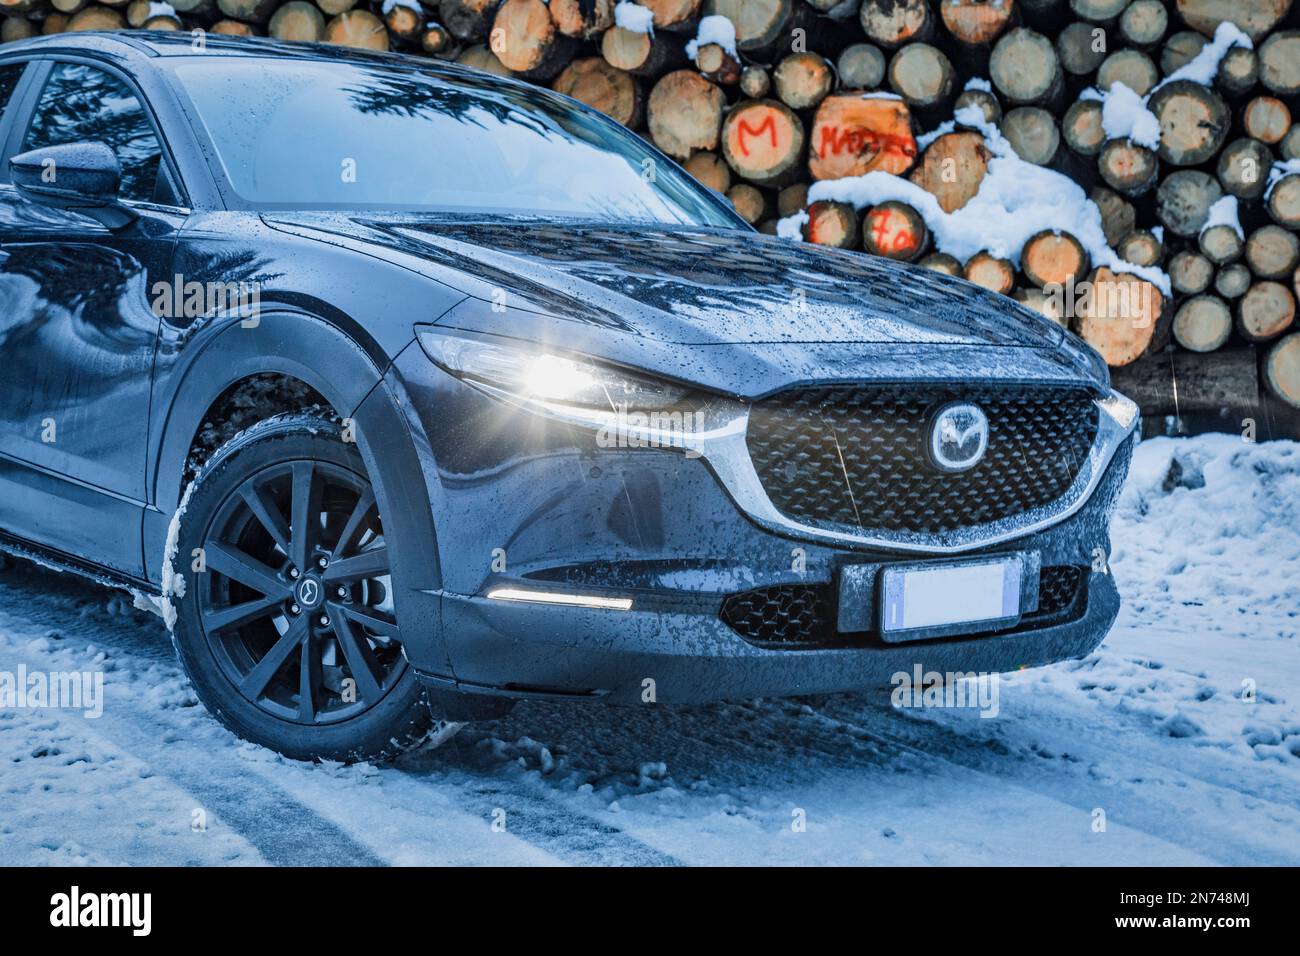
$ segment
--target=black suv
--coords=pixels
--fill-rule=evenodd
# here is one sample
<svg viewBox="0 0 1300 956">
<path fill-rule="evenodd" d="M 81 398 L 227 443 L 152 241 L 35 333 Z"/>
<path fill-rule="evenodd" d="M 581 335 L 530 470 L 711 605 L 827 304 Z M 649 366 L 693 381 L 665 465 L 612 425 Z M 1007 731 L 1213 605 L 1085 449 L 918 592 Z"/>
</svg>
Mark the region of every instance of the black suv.
<svg viewBox="0 0 1300 956">
<path fill-rule="evenodd" d="M 1060 328 L 1000 296 L 922 269 L 759 235 L 666 157 L 604 116 L 543 89 L 430 61 L 264 41 L 130 33 L 56 35 L 0 48 L 0 304 L 0 526 L 5 547 L 153 597 L 201 700 L 237 733 L 294 757 L 380 757 L 422 739 L 435 716 L 452 722 L 497 714 L 519 697 L 670 703 L 882 687 L 901 671 L 1000 671 L 1085 654 L 1102 640 L 1120 603 L 1106 566 L 1108 516 L 1127 467 L 1137 416 L 1094 352 Z"/>
</svg>

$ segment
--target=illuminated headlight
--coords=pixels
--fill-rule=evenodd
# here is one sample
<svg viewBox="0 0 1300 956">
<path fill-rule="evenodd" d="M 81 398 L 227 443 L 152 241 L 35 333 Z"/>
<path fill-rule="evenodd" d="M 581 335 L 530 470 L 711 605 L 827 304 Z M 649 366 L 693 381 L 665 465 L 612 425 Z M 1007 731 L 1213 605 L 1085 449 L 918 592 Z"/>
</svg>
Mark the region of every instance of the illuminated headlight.
<svg viewBox="0 0 1300 956">
<path fill-rule="evenodd" d="M 580 357 L 550 352 L 534 344 L 487 338 L 426 326 L 416 331 L 422 348 L 438 366 L 468 384 L 500 400 L 562 422 L 594 430 L 598 446 L 605 448 L 654 448 L 680 451 L 693 458 L 706 454 L 705 444 L 744 435 L 749 407 L 739 400 L 707 394 L 651 376 Z"/>
<path fill-rule="evenodd" d="M 1097 400 L 1097 405 L 1123 429 L 1128 429 L 1138 417 L 1139 409 L 1137 404 L 1117 391 L 1112 390 L 1106 398 Z"/>
<path fill-rule="evenodd" d="M 545 407 L 562 406 L 573 410 L 588 409 L 604 412 L 629 407 L 645 410 L 662 409 L 673 406 L 689 394 L 684 387 L 595 362 L 546 352 L 528 343 L 507 344 L 505 340 L 493 341 L 433 328 L 423 328 L 418 333 L 420 344 L 431 359 L 446 371 L 499 396 Z"/>
</svg>

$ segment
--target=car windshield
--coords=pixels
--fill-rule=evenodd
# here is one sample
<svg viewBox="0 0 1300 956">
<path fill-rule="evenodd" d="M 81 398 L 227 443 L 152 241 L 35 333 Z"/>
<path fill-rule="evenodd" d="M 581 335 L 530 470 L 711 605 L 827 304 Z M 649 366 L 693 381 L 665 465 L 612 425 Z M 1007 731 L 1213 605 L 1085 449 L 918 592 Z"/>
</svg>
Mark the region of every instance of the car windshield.
<svg viewBox="0 0 1300 956">
<path fill-rule="evenodd" d="M 360 64 L 264 58 L 210 58 L 185 59 L 174 68 L 215 148 L 229 185 L 245 202 L 260 208 L 371 209 L 516 214 L 600 220 L 739 227 L 689 176 L 651 151 L 637 136 L 592 111 L 574 108 L 546 93 L 473 76 L 450 79 L 417 71 Z"/>
</svg>

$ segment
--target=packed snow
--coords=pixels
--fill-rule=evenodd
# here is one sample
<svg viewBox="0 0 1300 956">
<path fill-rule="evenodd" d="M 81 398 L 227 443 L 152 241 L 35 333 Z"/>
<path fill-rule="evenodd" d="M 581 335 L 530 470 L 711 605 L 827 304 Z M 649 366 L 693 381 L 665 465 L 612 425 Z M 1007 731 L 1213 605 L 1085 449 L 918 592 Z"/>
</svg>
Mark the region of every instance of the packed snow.
<svg viewBox="0 0 1300 956">
<path fill-rule="evenodd" d="M 1213 227 L 1221 225 L 1229 225 L 1244 242 L 1245 235 L 1239 219 L 1239 209 L 1237 196 L 1225 195 L 1213 203 L 1208 209 L 1206 221 L 1200 230 L 1201 234 Z"/>
<path fill-rule="evenodd" d="M 1160 121 L 1148 107 L 1150 100 L 1159 89 L 1175 81 L 1188 81 L 1207 86 L 1212 85 L 1221 61 L 1233 47 L 1253 48 L 1251 40 L 1232 23 L 1225 21 L 1219 25 L 1214 36 L 1191 61 L 1172 73 L 1142 96 L 1118 80 L 1104 91 L 1091 86 L 1078 95 L 1080 100 L 1095 100 L 1103 103 L 1102 126 L 1108 140 L 1127 138 L 1136 144 L 1154 150 L 1158 149 L 1161 141 Z"/>
<path fill-rule="evenodd" d="M 1108 93 L 1099 97 L 1102 101 L 1102 125 L 1107 139 L 1128 139 L 1137 144 L 1153 150 L 1158 149 L 1161 137 L 1161 129 L 1158 119 L 1146 106 L 1147 100 L 1121 82 L 1115 82 Z"/>
<path fill-rule="evenodd" d="M 22 563 L 0 572 L 0 671 L 102 673 L 105 709 L 97 719 L 72 709 L 0 707 L 0 864 L 510 864 L 786 864 L 1297 865 L 1300 857 L 1300 550 L 1300 444 L 1222 436 L 1151 440 L 1140 445 L 1115 517 L 1110 567 L 1125 600 L 1117 626 L 1098 650 L 1080 660 L 1003 675 L 995 719 L 970 708 L 892 709 L 885 694 L 741 701 L 694 708 L 526 702 L 504 719 L 471 727 L 438 750 L 422 749 L 386 766 L 295 763 L 233 737 L 198 705 L 156 616 L 131 608 L 130 598 Z"/>
<path fill-rule="evenodd" d="M 653 35 L 653 11 L 646 7 L 628 0 L 621 0 L 614 6 L 615 26 L 633 32 Z"/>
<path fill-rule="evenodd" d="M 1268 199 L 1277 183 L 1286 176 L 1300 174 L 1300 158 L 1293 158 L 1285 161 L 1276 162 L 1271 165 L 1264 198 Z"/>
<path fill-rule="evenodd" d="M 1151 282 L 1167 296 L 1171 294 L 1170 277 L 1158 267 L 1133 265 L 1119 257 L 1106 241 L 1099 209 L 1076 182 L 1059 173 L 1021 160 L 994 124 L 987 122 L 978 107 L 969 106 L 957 111 L 953 121 L 941 125 L 935 132 L 917 140 L 919 148 L 959 126 L 980 131 L 992 156 L 985 176 L 975 196 L 962 207 L 950 213 L 943 210 L 934 195 L 906 179 L 876 170 L 861 176 L 814 182 L 808 190 L 807 201 L 832 200 L 851 203 L 857 210 L 891 200 L 906 202 L 918 211 L 930 231 L 936 248 L 964 262 L 980 250 L 1017 262 L 1023 245 L 1032 235 L 1045 230 L 1069 232 L 1086 248 L 1094 266 L 1105 266 L 1114 272 L 1131 273 Z M 778 221 L 777 233 L 784 238 L 799 239 L 808 214 L 801 212 Z"/>
<path fill-rule="evenodd" d="M 1225 20 L 1218 25 L 1214 36 L 1193 59 L 1167 76 L 1152 89 L 1152 93 L 1169 84 L 1178 81 L 1190 81 L 1205 86 L 1213 85 L 1221 61 L 1234 46 L 1253 50 L 1253 44 L 1249 37 L 1234 24 Z"/>
<path fill-rule="evenodd" d="M 721 47 L 734 59 L 738 59 L 735 27 L 731 20 L 722 15 L 709 15 L 700 19 L 695 38 L 688 43 L 685 50 L 686 55 L 691 61 L 695 59 L 701 47 L 712 44 Z"/>
</svg>

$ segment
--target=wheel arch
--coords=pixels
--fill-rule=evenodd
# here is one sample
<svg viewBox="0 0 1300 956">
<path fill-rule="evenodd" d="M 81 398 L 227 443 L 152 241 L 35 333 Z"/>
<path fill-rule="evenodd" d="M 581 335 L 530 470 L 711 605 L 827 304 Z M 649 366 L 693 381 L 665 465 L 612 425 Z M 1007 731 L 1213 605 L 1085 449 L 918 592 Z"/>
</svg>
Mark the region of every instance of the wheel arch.
<svg viewBox="0 0 1300 956">
<path fill-rule="evenodd" d="M 257 376 L 274 375 L 303 384 L 327 403 L 341 417 L 348 417 L 381 379 L 384 370 L 369 353 L 335 325 L 303 312 L 277 310 L 262 313 L 252 328 L 233 320 L 205 335 L 201 332 L 180 350 L 164 381 L 155 384 L 154 403 L 161 412 L 156 440 L 152 442 L 147 479 L 150 503 L 169 517 L 177 507 L 183 488 L 186 461 L 196 436 L 211 411 L 235 386 Z"/>
<path fill-rule="evenodd" d="M 213 333 L 173 373 L 175 385 L 155 395 L 163 410 L 156 448 L 151 452 L 153 505 L 146 517 L 143 545 L 146 571 L 151 581 L 158 583 L 168 526 L 183 493 L 186 462 L 208 414 L 241 383 L 265 375 L 300 384 L 323 401 L 336 416 L 353 422 L 357 446 L 374 487 L 380 512 L 390 524 L 401 521 L 401 533 L 388 532 L 405 646 L 412 661 L 422 670 L 452 673 L 443 648 L 440 597 L 441 577 L 433 513 L 416 444 L 409 429 L 398 382 L 367 351 L 337 327 L 315 316 L 289 311 L 264 312 L 255 328 L 243 328 L 236 321 Z M 268 408 L 268 414 L 297 409 Z"/>
</svg>

